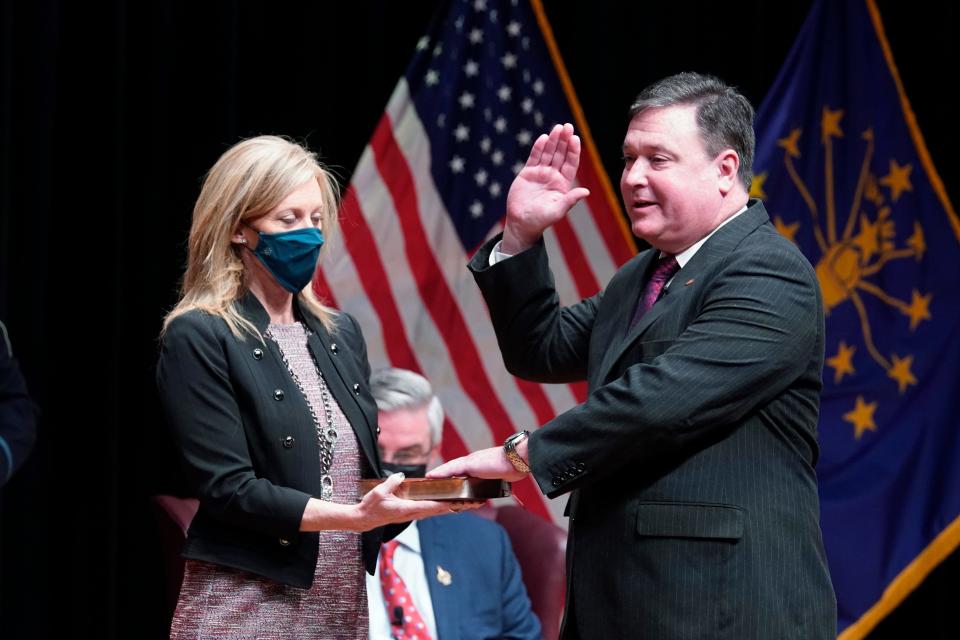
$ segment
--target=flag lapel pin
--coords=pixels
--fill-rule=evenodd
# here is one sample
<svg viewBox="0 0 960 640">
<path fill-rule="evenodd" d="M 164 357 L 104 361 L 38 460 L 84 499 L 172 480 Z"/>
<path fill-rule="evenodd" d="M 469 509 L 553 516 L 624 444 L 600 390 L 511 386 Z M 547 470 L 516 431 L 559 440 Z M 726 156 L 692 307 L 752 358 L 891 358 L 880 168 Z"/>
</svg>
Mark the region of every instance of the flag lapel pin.
<svg viewBox="0 0 960 640">
<path fill-rule="evenodd" d="M 437 564 L 436 578 L 438 582 L 444 586 L 450 586 L 452 582 L 452 577 L 451 573 L 446 570 L 441 566 Z"/>
</svg>

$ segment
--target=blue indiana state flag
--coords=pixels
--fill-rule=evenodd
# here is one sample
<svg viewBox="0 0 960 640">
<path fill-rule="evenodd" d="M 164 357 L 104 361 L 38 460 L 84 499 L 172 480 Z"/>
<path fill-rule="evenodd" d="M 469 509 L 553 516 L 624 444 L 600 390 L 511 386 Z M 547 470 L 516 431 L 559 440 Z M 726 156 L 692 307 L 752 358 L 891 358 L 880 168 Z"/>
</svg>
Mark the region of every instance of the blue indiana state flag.
<svg viewBox="0 0 960 640">
<path fill-rule="evenodd" d="M 779 231 L 796 243 L 816 268 L 827 315 L 826 359 L 819 431 L 821 454 L 817 469 L 820 483 L 823 534 L 838 601 L 839 634 L 843 639 L 862 638 L 960 544 L 960 339 L 960 296 L 956 284 L 960 259 L 960 223 L 934 167 L 903 88 L 874 1 L 846 0 L 816 2 L 785 64 L 757 116 L 758 144 L 752 195 L 763 198 Z"/>
</svg>

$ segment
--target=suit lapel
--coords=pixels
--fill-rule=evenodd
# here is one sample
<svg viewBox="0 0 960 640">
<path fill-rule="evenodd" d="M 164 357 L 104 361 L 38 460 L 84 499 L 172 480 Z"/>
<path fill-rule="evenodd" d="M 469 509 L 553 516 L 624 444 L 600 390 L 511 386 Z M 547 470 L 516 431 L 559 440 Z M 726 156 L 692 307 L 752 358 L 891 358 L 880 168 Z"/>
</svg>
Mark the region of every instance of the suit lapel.
<svg viewBox="0 0 960 640">
<path fill-rule="evenodd" d="M 613 367 L 626 350 L 659 318 L 677 306 L 682 298 L 696 290 L 697 283 L 737 246 L 744 237 L 769 220 L 763 204 L 757 200 L 751 200 L 747 210 L 715 232 L 700 248 L 683 268 L 677 272 L 663 296 L 637 323 L 630 331 L 626 331 L 630 317 L 623 318 L 622 328 L 615 333 L 603 358 L 596 384 L 603 384 Z M 634 291 L 624 291 L 619 297 L 613 296 L 612 300 L 619 300 L 628 315 L 633 313 L 640 290 L 644 286 L 643 277 L 657 251 L 651 250 L 640 276 L 641 281 L 634 285 Z M 634 282 L 638 276 L 634 275 L 629 280 Z"/>
<path fill-rule="evenodd" d="M 456 551 L 449 548 L 444 531 L 443 515 L 417 522 L 421 545 L 421 551 L 425 574 L 429 588 L 438 638 L 445 640 L 455 640 L 460 637 L 458 624 L 459 616 L 458 585 L 459 567 L 456 563 Z M 438 566 L 451 574 L 451 581 L 449 585 L 442 585 L 438 578 Z"/>
<path fill-rule="evenodd" d="M 357 395 L 351 388 L 354 380 L 359 380 L 359 373 L 349 371 L 349 356 L 345 354 L 331 355 L 333 340 L 321 323 L 308 314 L 300 313 L 312 331 L 308 344 L 330 390 L 354 431 L 359 443 L 367 458 L 370 470 L 377 470 L 375 425 L 370 424 L 358 401 Z"/>
<path fill-rule="evenodd" d="M 604 300 L 612 302 L 604 308 L 604 317 L 599 321 L 596 329 L 599 333 L 600 343 L 607 345 L 598 369 L 599 376 L 591 377 L 591 389 L 601 384 L 621 351 L 618 347 L 624 340 L 631 317 L 634 312 L 644 283 L 644 279 L 658 253 L 655 249 L 650 249 L 629 263 L 624 268 L 610 284 L 604 294 Z"/>
</svg>

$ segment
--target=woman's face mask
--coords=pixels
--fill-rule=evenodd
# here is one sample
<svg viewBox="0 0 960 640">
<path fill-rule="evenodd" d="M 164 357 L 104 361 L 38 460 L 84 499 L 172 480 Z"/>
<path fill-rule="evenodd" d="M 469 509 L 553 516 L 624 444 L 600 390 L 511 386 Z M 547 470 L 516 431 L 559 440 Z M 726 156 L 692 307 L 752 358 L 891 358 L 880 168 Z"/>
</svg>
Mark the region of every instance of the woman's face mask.
<svg viewBox="0 0 960 640">
<path fill-rule="evenodd" d="M 258 232 L 258 242 L 256 248 L 251 250 L 284 289 L 295 295 L 310 283 L 316 269 L 319 253 L 324 241 L 322 232 L 314 227 L 276 233 Z"/>
</svg>

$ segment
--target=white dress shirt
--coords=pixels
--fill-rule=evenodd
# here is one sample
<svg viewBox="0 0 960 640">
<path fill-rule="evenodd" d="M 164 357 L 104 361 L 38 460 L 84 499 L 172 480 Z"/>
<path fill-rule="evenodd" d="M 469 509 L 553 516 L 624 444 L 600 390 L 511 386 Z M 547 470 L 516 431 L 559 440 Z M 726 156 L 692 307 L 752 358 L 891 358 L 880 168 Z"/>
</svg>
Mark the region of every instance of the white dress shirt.
<svg viewBox="0 0 960 640">
<path fill-rule="evenodd" d="M 676 254 L 675 258 L 681 269 L 685 266 L 706 241 L 721 228 L 748 209 L 748 205 L 744 205 L 741 209 L 726 219 L 712 231 L 700 240 L 681 252 Z M 665 287 L 669 287 L 673 280 L 673 276 L 666 284 Z M 660 254 L 661 258 L 664 254 L 661 250 Z"/>
<path fill-rule="evenodd" d="M 406 587 L 432 638 L 436 640 L 437 636 L 436 623 L 422 556 L 417 522 L 413 522 L 394 539 L 398 542 L 394 557 L 394 568 Z M 386 640 L 392 638 L 390 620 L 392 616 L 387 612 L 380 582 L 380 564 L 378 556 L 377 568 L 373 576 L 366 574 L 366 579 L 369 619 L 369 639 L 374 640 Z"/>
</svg>

